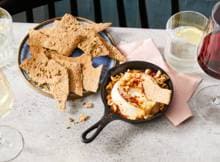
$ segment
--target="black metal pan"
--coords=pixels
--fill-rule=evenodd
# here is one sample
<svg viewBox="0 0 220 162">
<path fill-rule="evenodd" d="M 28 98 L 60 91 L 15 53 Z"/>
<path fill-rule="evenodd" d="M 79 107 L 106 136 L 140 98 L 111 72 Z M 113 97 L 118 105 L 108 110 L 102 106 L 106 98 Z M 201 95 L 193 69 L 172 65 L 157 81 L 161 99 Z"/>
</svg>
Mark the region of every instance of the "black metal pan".
<svg viewBox="0 0 220 162">
<path fill-rule="evenodd" d="M 96 123 L 85 131 L 82 135 L 82 142 L 87 143 L 92 142 L 107 124 L 115 120 L 121 120 L 126 122 L 135 124 L 147 122 L 160 116 L 163 115 L 170 105 L 171 104 L 166 105 L 164 109 L 158 113 L 153 116 L 153 117 L 141 120 L 132 120 L 124 118 L 120 115 L 116 113 L 112 112 L 110 106 L 108 106 L 106 97 L 108 94 L 106 89 L 106 85 L 111 81 L 111 76 L 112 76 L 125 72 L 129 69 L 132 70 L 132 69 L 141 70 L 150 69 L 156 72 L 156 71 L 160 70 L 163 73 L 167 74 L 164 70 L 159 67 L 158 66 L 148 62 L 140 61 L 131 61 L 116 66 L 108 71 L 108 73 L 102 85 L 101 86 L 101 94 L 102 100 L 104 104 L 105 109 L 103 117 Z M 166 82 L 169 88 L 172 92 L 171 99 L 172 100 L 173 93 L 174 89 L 173 88 L 172 82 L 170 79 Z M 88 136 L 90 132 L 91 132 L 93 131 L 92 136 L 91 134 L 89 138 Z"/>
</svg>

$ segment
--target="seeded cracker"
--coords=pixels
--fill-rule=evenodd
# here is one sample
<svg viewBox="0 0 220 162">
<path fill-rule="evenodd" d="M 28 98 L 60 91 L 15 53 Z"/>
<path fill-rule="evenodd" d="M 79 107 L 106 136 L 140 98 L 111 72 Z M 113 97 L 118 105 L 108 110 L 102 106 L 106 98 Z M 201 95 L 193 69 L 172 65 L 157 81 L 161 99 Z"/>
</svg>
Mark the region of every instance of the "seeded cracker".
<svg viewBox="0 0 220 162">
<path fill-rule="evenodd" d="M 90 54 L 92 57 L 103 56 L 109 55 L 109 51 L 107 47 L 105 45 L 105 40 L 102 39 L 97 33 L 93 31 L 89 31 L 88 33 L 87 31 L 87 37 L 82 40 L 78 45 L 77 47 L 81 49 L 84 53 Z"/>
<path fill-rule="evenodd" d="M 29 78 L 38 86 L 46 90 L 58 101 L 60 110 L 64 110 L 69 92 L 75 93 L 76 95 L 83 96 L 83 90 L 92 92 L 96 92 L 98 88 L 103 65 L 96 68 L 92 67 L 92 58 L 94 57 L 107 55 L 112 58 L 123 62 L 125 58 L 117 48 L 107 43 L 98 33 L 99 32 L 104 30 L 109 27 L 112 23 L 94 23 L 88 24 L 77 20 L 77 18 L 69 14 L 65 14 L 60 20 L 55 20 L 53 26 L 36 30 L 31 30 L 29 33 L 28 43 L 31 55 L 31 58 L 26 59 L 20 66 L 27 73 Z M 69 57 L 77 46 L 78 47 L 83 50 L 85 54 L 75 58 Z"/>
<path fill-rule="evenodd" d="M 70 88 L 70 92 L 72 92 L 80 96 L 84 95 L 83 94 L 83 82 L 82 69 L 80 63 L 76 62 L 74 62 L 71 58 L 60 55 L 56 55 L 54 54 L 50 56 L 51 58 L 61 65 L 67 68 L 68 70 L 69 75 L 69 79 L 70 83 L 69 84 Z"/>
<path fill-rule="evenodd" d="M 92 59 L 91 55 L 86 54 L 80 55 L 82 56 L 71 58 L 77 62 L 80 62 L 83 66 L 83 88 L 87 91 L 96 92 L 98 88 L 99 84 L 99 82 L 103 66 L 103 65 L 98 66 L 100 67 L 94 68 L 92 65 Z"/>
<path fill-rule="evenodd" d="M 108 48 L 110 52 L 109 53 L 109 57 L 113 59 L 117 60 L 121 62 L 125 62 L 126 60 L 125 54 L 124 56 L 117 48 L 110 44 L 108 44 L 107 42 L 105 43 L 107 48 Z"/>
<path fill-rule="evenodd" d="M 81 41 L 82 37 L 76 33 L 72 32 L 65 32 L 55 28 L 46 28 L 48 29 L 33 30 L 29 32 L 29 37 L 28 42 L 29 46 L 32 46 L 43 47 L 47 49 L 53 50 L 62 55 L 69 56 L 77 46 L 77 44 Z"/>
<path fill-rule="evenodd" d="M 60 110 L 64 110 L 65 108 L 66 102 L 69 92 L 69 82 L 68 73 L 66 69 L 57 63 L 53 60 L 49 60 L 45 54 L 44 53 L 40 53 L 35 57 L 31 57 L 31 58 L 24 61 L 20 66 L 25 72 L 27 72 L 29 77 L 39 86 L 45 86 L 49 89 L 48 90 L 52 95 L 58 102 Z"/>
<path fill-rule="evenodd" d="M 97 23 L 85 24 L 81 23 L 73 16 L 69 14 L 65 14 L 60 21 L 55 21 L 55 26 L 64 30 L 65 31 L 72 31 L 76 32 L 77 31 L 82 37 L 82 39 L 78 46 L 84 53 L 91 54 L 92 56 L 93 57 L 109 55 L 109 57 L 110 57 L 119 61 L 122 62 L 126 61 L 126 57 L 115 47 L 107 43 L 106 42 L 98 33 L 106 29 L 110 26 L 111 26 L 111 23 Z"/>
<path fill-rule="evenodd" d="M 91 24 L 85 25 L 85 29 L 88 30 L 93 30 L 97 32 L 97 33 L 102 31 L 106 29 L 112 25 L 111 23 L 93 23 Z"/>
<path fill-rule="evenodd" d="M 171 90 L 163 88 L 162 88 L 156 83 L 155 82 L 152 77 L 151 77 L 147 75 L 146 74 L 144 80 L 143 85 L 145 94 L 147 98 L 153 101 L 161 103 L 168 105 L 170 101 L 171 94 Z"/>
<path fill-rule="evenodd" d="M 97 32 L 97 33 L 102 31 L 106 29 L 111 26 L 111 23 L 97 23 L 85 24 L 80 22 L 76 19 L 77 18 L 69 14 L 65 14 L 62 18 L 61 20 L 56 20 L 54 23 L 55 27 L 61 28 L 67 31 L 79 31 L 77 32 L 84 30 L 84 31 L 93 30 Z"/>
<path fill-rule="evenodd" d="M 86 54 L 84 54 L 78 57 L 67 57 L 55 54 L 50 56 L 52 59 L 61 61 L 74 62 L 80 63 L 82 67 L 83 81 L 83 89 L 87 91 L 94 92 L 96 92 L 98 88 L 99 84 L 100 76 L 101 76 L 102 68 L 104 66 L 100 65 L 99 67 L 95 68 L 92 65 L 92 57 L 90 55 Z"/>
</svg>

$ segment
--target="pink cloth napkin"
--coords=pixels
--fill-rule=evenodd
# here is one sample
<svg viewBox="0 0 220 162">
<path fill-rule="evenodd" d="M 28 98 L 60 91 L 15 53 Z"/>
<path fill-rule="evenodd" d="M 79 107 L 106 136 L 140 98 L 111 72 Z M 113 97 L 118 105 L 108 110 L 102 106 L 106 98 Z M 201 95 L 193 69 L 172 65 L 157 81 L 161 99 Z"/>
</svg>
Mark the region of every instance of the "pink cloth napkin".
<svg viewBox="0 0 220 162">
<path fill-rule="evenodd" d="M 196 89 L 201 80 L 202 79 L 198 76 L 194 76 L 177 72 L 173 69 L 164 61 L 162 56 L 161 54 L 152 40 L 153 39 L 148 39 L 146 40 L 129 43 L 119 43 L 118 48 L 127 56 L 128 60 L 128 61 L 135 60 L 147 61 L 155 64 L 159 66 L 166 71 L 171 78 L 172 81 L 174 86 L 174 94 L 172 102 L 170 107 L 166 113 L 166 117 L 176 126 L 192 116 L 192 112 L 187 103 Z"/>
</svg>

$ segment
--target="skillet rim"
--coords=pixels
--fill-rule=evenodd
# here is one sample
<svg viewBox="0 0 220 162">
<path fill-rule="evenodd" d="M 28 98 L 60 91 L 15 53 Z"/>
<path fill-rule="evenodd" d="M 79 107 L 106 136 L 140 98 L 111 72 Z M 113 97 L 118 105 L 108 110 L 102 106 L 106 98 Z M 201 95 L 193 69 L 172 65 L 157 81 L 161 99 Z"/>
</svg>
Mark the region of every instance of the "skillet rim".
<svg viewBox="0 0 220 162">
<path fill-rule="evenodd" d="M 174 93 L 174 88 L 173 83 L 170 76 L 159 66 L 149 62 L 145 61 L 127 61 L 127 62 L 117 65 L 109 70 L 100 88 L 101 92 L 101 97 L 105 108 L 104 112 L 104 116 L 108 116 L 110 113 L 112 116 L 112 120 L 121 120 L 130 123 L 135 123 L 133 124 L 140 123 L 150 121 L 161 116 L 167 111 L 170 106 L 171 105 Z M 110 80 L 110 77 L 113 75 L 119 74 L 119 73 L 127 71 L 129 69 L 133 70 L 131 69 L 143 70 L 147 69 L 148 68 L 155 70 L 159 70 L 163 73 L 167 75 L 169 78 L 169 80 L 167 82 L 169 88 L 172 92 L 171 93 L 170 103 L 167 105 L 165 105 L 165 107 L 163 110 L 151 117 L 146 119 L 139 119 L 133 120 L 125 118 L 122 116 L 116 113 L 112 112 L 110 107 L 107 103 L 107 101 L 106 97 L 108 93 L 107 92 L 105 87 L 106 87 Z M 122 68 L 122 70 L 118 70 L 120 71 L 115 73 L 115 71 L 116 71 L 121 68 Z M 137 68 L 133 67 L 136 66 Z M 132 66 L 131 67 L 131 68 L 128 67 Z"/>
</svg>

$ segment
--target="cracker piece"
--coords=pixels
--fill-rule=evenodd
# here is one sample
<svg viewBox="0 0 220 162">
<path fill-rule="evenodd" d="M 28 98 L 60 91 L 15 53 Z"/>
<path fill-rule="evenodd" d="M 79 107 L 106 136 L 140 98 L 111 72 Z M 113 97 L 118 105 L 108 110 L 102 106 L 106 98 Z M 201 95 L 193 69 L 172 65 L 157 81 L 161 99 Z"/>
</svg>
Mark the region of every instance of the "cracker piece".
<svg viewBox="0 0 220 162">
<path fill-rule="evenodd" d="M 79 43 L 78 47 L 86 53 L 90 54 L 94 57 L 101 56 L 112 54 L 109 56 L 120 61 L 124 61 L 126 60 L 124 56 L 114 47 L 110 45 L 106 44 L 105 40 L 100 36 L 97 33 L 104 30 L 110 26 L 111 26 L 111 23 L 98 23 L 86 24 L 82 24 L 73 16 L 69 14 L 65 14 L 60 21 L 56 21 L 55 24 L 56 27 L 59 28 L 63 29 L 65 31 L 78 31 L 78 33 L 84 37 L 83 41 L 80 43 Z M 110 50 L 111 52 L 108 51 Z"/>
<path fill-rule="evenodd" d="M 87 54 L 82 54 L 81 56 L 77 57 L 66 57 L 59 55 L 51 55 L 51 58 L 57 60 L 67 60 L 71 62 L 76 62 L 81 64 L 82 65 L 83 81 L 83 89 L 87 91 L 94 92 L 96 92 L 98 88 L 103 65 L 98 66 L 100 67 L 94 68 L 92 65 L 92 59 L 91 55 Z"/>
<path fill-rule="evenodd" d="M 46 28 L 48 29 L 33 30 L 29 32 L 29 37 L 28 42 L 29 46 L 34 46 L 43 47 L 52 50 L 57 51 L 57 53 L 67 56 L 71 55 L 72 51 L 76 48 L 78 43 L 81 41 L 82 38 L 83 37 L 73 32 L 65 32 L 55 28 Z"/>
<path fill-rule="evenodd" d="M 72 15 L 68 14 L 65 14 L 60 21 L 56 20 L 54 23 L 55 26 L 61 28 L 62 28 L 67 31 L 80 31 L 84 30 L 86 31 L 90 30 L 98 32 L 97 33 L 102 31 L 106 29 L 112 25 L 112 23 L 95 23 L 87 24 L 81 23 L 81 22 L 77 20 L 77 18 Z"/>
<path fill-rule="evenodd" d="M 159 86 L 153 79 L 153 78 L 148 75 L 144 75 L 144 83 L 143 81 L 144 92 L 147 98 L 151 100 L 156 102 L 161 103 L 168 105 L 170 103 L 171 95 L 171 90 L 159 87 Z"/>
<path fill-rule="evenodd" d="M 84 28 L 87 30 L 93 30 L 97 32 L 97 33 L 102 31 L 106 29 L 112 25 L 112 23 L 94 23 L 86 25 L 85 26 Z"/>
<path fill-rule="evenodd" d="M 80 48 L 83 52 L 91 55 L 92 57 L 103 56 L 109 55 L 109 51 L 107 47 L 105 45 L 105 40 L 99 36 L 96 32 L 92 31 L 88 32 L 87 33 L 87 37 L 78 44 L 78 48 Z"/>
<path fill-rule="evenodd" d="M 106 46 L 109 50 L 110 52 L 109 53 L 109 57 L 116 60 L 120 62 L 125 62 L 127 60 L 125 55 L 124 55 L 114 46 L 110 44 L 109 45 L 106 41 Z"/>
<path fill-rule="evenodd" d="M 90 117 L 90 116 L 84 114 L 80 114 L 79 121 L 80 123 L 83 122 L 87 121 Z"/>
<path fill-rule="evenodd" d="M 97 91 L 99 84 L 101 74 L 103 66 L 103 65 L 98 66 L 100 67 L 94 68 L 90 67 L 86 67 L 84 71 L 83 72 L 83 77 L 84 77 L 83 81 L 84 89 L 88 91 L 95 92 Z"/>
<path fill-rule="evenodd" d="M 80 62 L 83 66 L 83 88 L 87 91 L 96 92 L 98 88 L 100 79 L 103 66 L 104 65 L 100 65 L 99 67 L 94 68 L 92 65 L 92 59 L 91 55 L 86 54 L 80 55 L 82 56 L 71 58 L 73 59 L 77 62 Z"/>
<path fill-rule="evenodd" d="M 36 57 L 32 57 L 28 59 L 27 59 L 19 66 L 26 72 L 27 72 L 29 77 L 35 82 L 37 86 L 45 86 L 45 84 L 48 88 L 48 90 L 52 95 L 58 102 L 58 103 L 60 110 L 64 110 L 67 99 L 69 92 L 69 81 L 67 69 L 63 67 L 57 63 L 53 60 L 49 60 L 45 54 L 43 53 L 39 53 Z"/>
<path fill-rule="evenodd" d="M 74 61 L 71 58 L 60 55 L 54 54 L 50 56 L 50 57 L 58 63 L 68 69 L 69 77 L 69 82 L 70 92 L 72 92 L 80 96 L 84 95 L 83 94 L 83 88 L 82 71 L 81 64 Z"/>
<path fill-rule="evenodd" d="M 50 60 L 48 64 L 50 68 L 56 68 L 61 69 L 63 68 L 63 73 L 61 72 L 62 79 L 60 81 L 50 85 L 50 91 L 54 98 L 58 101 L 59 109 L 62 111 L 64 111 L 66 107 L 66 103 L 69 93 L 69 79 L 67 70 L 55 62 L 54 60 Z"/>
<path fill-rule="evenodd" d="M 94 32 L 87 32 L 87 38 L 83 40 L 78 44 L 78 48 L 79 48 L 86 53 L 92 55 L 92 57 L 104 56 L 108 55 L 111 58 L 121 62 L 125 62 L 126 60 L 125 54 L 124 56 L 117 48 L 110 44 L 105 41 L 101 36 Z"/>
<path fill-rule="evenodd" d="M 81 24 L 80 23 L 73 15 L 69 14 L 65 14 L 61 19 L 61 20 L 58 21 L 58 20 L 54 22 L 55 27 L 58 28 L 59 28 L 63 30 L 68 32 L 71 31 L 76 31 L 81 28 Z"/>
<path fill-rule="evenodd" d="M 29 77 L 39 85 L 44 84 L 48 82 L 52 83 L 53 81 L 51 78 L 45 75 L 46 73 L 45 67 L 47 66 L 49 60 L 46 55 L 42 54 L 44 53 L 40 53 L 37 55 L 34 56 L 36 57 L 32 57 L 28 59 L 24 60 L 24 61 L 20 66 L 23 70 L 27 72 Z"/>
<path fill-rule="evenodd" d="M 32 57 L 38 57 L 39 52 L 40 54 L 43 53 L 45 55 L 50 59 L 50 56 L 55 54 L 58 55 L 59 55 L 56 51 L 50 50 L 43 47 L 37 46 L 29 46 L 30 52 Z"/>
<path fill-rule="evenodd" d="M 43 33 L 38 30 L 31 30 L 29 31 L 28 44 L 29 46 L 42 47 L 41 44 L 43 43 L 40 41 L 48 39 L 49 36 L 48 35 Z"/>
<path fill-rule="evenodd" d="M 70 59 L 76 62 L 79 62 L 82 66 L 83 64 L 83 68 L 88 66 L 92 64 L 92 56 L 89 54 L 85 54 L 85 53 L 77 57 L 74 57 L 70 58 Z"/>
<path fill-rule="evenodd" d="M 42 48 L 43 47 L 35 46 L 29 46 L 29 49 L 32 57 L 37 57 L 37 55 L 41 52 Z"/>
</svg>

